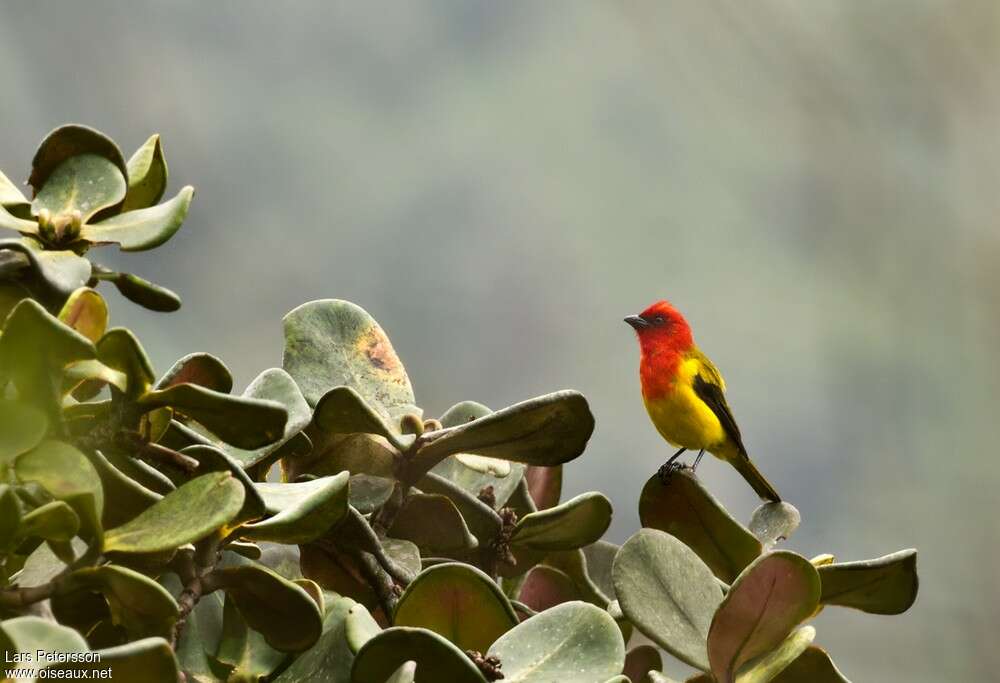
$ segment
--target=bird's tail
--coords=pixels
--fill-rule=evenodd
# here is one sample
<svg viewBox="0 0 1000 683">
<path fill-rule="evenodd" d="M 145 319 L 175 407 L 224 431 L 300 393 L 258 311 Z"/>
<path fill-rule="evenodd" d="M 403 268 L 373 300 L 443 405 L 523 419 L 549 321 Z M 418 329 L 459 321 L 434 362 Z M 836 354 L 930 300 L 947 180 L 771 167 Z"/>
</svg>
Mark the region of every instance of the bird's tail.
<svg viewBox="0 0 1000 683">
<path fill-rule="evenodd" d="M 730 460 L 731 463 L 761 498 L 774 502 L 780 502 L 781 498 L 774 488 L 755 466 L 751 461 L 745 452 L 741 452 L 738 456 Z"/>
</svg>

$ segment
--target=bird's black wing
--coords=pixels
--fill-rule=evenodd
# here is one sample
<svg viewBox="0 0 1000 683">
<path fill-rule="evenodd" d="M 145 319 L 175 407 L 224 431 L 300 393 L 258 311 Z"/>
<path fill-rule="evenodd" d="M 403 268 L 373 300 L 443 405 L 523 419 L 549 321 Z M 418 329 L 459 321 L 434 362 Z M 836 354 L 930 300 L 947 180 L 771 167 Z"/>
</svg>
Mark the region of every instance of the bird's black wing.
<svg viewBox="0 0 1000 683">
<path fill-rule="evenodd" d="M 739 428 L 732 414 L 724 395 L 724 383 L 719 372 L 708 358 L 699 353 L 698 359 L 701 363 L 701 368 L 693 380 L 693 389 L 698 397 L 709 407 L 719 420 L 724 430 L 737 446 L 742 453 L 746 454 Z"/>
</svg>

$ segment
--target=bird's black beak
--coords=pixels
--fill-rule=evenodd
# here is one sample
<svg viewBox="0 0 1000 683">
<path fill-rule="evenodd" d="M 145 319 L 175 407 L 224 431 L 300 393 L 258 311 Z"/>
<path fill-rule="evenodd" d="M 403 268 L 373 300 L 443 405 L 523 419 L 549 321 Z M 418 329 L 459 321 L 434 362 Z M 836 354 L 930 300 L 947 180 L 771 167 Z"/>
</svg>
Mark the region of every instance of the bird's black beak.
<svg viewBox="0 0 1000 683">
<path fill-rule="evenodd" d="M 632 315 L 624 318 L 624 322 L 628 323 L 631 326 L 637 331 L 641 330 L 650 326 L 650 323 L 643 318 L 637 315 Z"/>
</svg>

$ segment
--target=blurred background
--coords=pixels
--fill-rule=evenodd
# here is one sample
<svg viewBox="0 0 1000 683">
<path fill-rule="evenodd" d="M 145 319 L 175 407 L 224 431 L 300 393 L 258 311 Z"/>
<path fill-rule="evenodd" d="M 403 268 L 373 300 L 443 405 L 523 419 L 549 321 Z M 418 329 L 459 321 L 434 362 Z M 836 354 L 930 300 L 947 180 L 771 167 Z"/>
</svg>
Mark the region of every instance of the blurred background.
<svg viewBox="0 0 1000 683">
<path fill-rule="evenodd" d="M 917 604 L 901 617 L 880 617 L 831 608 L 818 618 L 818 640 L 853 681 L 993 681 L 1000 657 L 993 640 L 1000 625 L 997 419 L 1000 270 L 1000 4 L 986 1 L 704 2 L 455 2 L 401 3 L 4 2 L 0 24 L 0 167 L 12 178 L 25 179 L 33 149 L 50 128 L 67 121 L 91 124 L 117 139 L 128 155 L 153 132 L 162 133 L 172 178 L 170 194 L 189 182 L 199 189 L 188 222 L 167 246 L 147 255 L 102 251 L 100 259 L 176 289 L 186 304 L 173 316 L 146 312 L 109 290 L 114 322 L 135 328 L 161 371 L 186 351 L 205 350 L 224 357 L 243 386 L 263 368 L 280 365 L 283 313 L 309 299 L 335 297 L 359 302 L 387 328 L 429 416 L 464 398 L 499 407 L 558 388 L 577 388 L 589 396 L 598 424 L 588 452 L 568 469 L 567 493 L 601 488 L 617 505 L 611 538 L 620 543 L 637 528 L 637 492 L 669 452 L 647 419 L 639 397 L 636 342 L 622 318 L 665 296 L 687 314 L 701 346 L 727 374 L 731 404 L 757 463 L 804 518 L 789 546 L 808 556 L 826 551 L 850 561 L 917 546 L 922 584 Z M 732 469 L 709 458 L 698 472 L 734 513 L 745 519 L 758 502 Z"/>
</svg>

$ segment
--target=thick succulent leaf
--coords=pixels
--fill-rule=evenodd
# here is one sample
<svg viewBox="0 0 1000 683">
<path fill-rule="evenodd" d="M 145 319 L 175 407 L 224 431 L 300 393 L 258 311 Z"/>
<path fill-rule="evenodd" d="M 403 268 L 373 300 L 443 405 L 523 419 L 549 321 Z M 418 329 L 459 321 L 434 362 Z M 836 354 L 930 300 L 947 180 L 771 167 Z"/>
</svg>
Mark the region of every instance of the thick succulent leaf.
<svg viewBox="0 0 1000 683">
<path fill-rule="evenodd" d="M 313 421 L 317 428 L 328 434 L 368 433 L 394 439 L 397 432 L 376 409 L 369 405 L 365 400 L 353 387 L 341 386 L 332 389 L 322 396 L 316 405 Z"/>
<path fill-rule="evenodd" d="M 464 401 L 454 405 L 445 412 L 439 419 L 439 420 L 444 427 L 456 427 L 486 416 L 493 412 L 489 407 L 474 401 Z"/>
<path fill-rule="evenodd" d="M 353 599 L 368 607 L 375 607 L 378 603 L 378 598 L 366 580 L 355 558 L 333 546 L 321 546 L 317 544 L 308 544 L 300 547 L 300 567 L 304 576 L 314 581 L 324 589 Z"/>
<path fill-rule="evenodd" d="M 251 628 L 238 608 L 231 594 L 224 598 L 221 635 L 218 648 L 215 654 L 217 661 L 227 669 L 224 678 L 233 681 L 249 681 L 253 682 L 266 680 L 272 673 L 281 667 L 288 658 L 288 654 L 272 647 L 261 633 Z"/>
<path fill-rule="evenodd" d="M 369 514 L 382 505 L 390 498 L 395 484 L 392 479 L 362 474 L 350 476 L 349 491 L 349 504 L 362 514 Z"/>
<path fill-rule="evenodd" d="M 6 555 L 24 535 L 20 530 L 22 513 L 22 507 L 14 488 L 7 484 L 0 484 L 0 555 Z"/>
<path fill-rule="evenodd" d="M 529 493 L 538 510 L 543 510 L 553 507 L 558 504 L 561 496 L 563 474 L 561 465 L 550 467 L 532 465 L 527 467 L 524 473 Z"/>
<path fill-rule="evenodd" d="M 44 413 L 29 405 L 21 402 L 10 400 L 0 400 L 0 465 L 6 465 L 19 455 L 33 449 L 42 441 L 48 429 L 48 420 Z"/>
<path fill-rule="evenodd" d="M 631 683 L 646 683 L 648 671 L 662 671 L 662 661 L 659 651 L 655 647 L 648 645 L 639 645 L 629 650 L 626 655 L 624 670 L 624 674 Z"/>
<path fill-rule="evenodd" d="M 598 585 L 591 578 L 587 558 L 581 548 L 573 550 L 547 553 L 544 564 L 558 569 L 567 575 L 573 582 L 579 592 L 579 598 L 605 609 L 613 597 L 613 586 L 611 593 L 604 593 Z M 608 560 L 606 570 L 610 581 L 611 564 L 613 560 L 613 556 Z"/>
<path fill-rule="evenodd" d="M 644 528 L 631 537 L 621 548 L 614 561 L 612 575 L 615 591 L 622 611 L 638 629 L 655 643 L 689 665 L 704 671 L 710 669 L 706 644 L 713 616 L 723 598 L 722 591 L 711 571 L 700 558 L 681 541 L 662 531 Z"/>
<path fill-rule="evenodd" d="M 108 311 L 107 304 L 97 291 L 84 287 L 73 292 L 63 306 L 58 316 L 60 321 L 78 332 L 95 344 L 105 333 L 108 321 Z"/>
<path fill-rule="evenodd" d="M 127 395 L 133 398 L 141 396 L 153 383 L 155 375 L 152 365 L 140 342 L 130 330 L 123 328 L 113 328 L 104 334 L 97 344 L 98 359 L 106 365 L 126 375 L 129 379 Z"/>
<path fill-rule="evenodd" d="M 412 494 L 407 499 L 389 531 L 391 537 L 412 541 L 426 554 L 443 553 L 475 549 L 478 545 L 478 540 L 470 531 L 457 507 L 448 497 L 438 494 Z"/>
<path fill-rule="evenodd" d="M 773 679 L 774 683 L 800 683 L 804 681 L 811 683 L 851 683 L 835 666 L 827 652 L 820 647 L 811 645 L 797 658 Z"/>
<path fill-rule="evenodd" d="M 731 683 L 737 670 L 749 661 L 775 649 L 798 624 L 813 614 L 818 606 L 820 594 L 820 579 L 815 568 L 805 558 L 787 551 L 776 551 L 763 556 L 751 564 L 734 582 L 714 615 L 708 637 L 708 652 L 712 672 L 721 683 Z"/>
<path fill-rule="evenodd" d="M 128 376 L 96 360 L 86 360 L 71 364 L 65 369 L 63 379 L 63 391 L 68 394 L 72 393 L 74 398 L 88 398 L 97 394 L 104 385 L 110 385 L 122 392 L 128 391 Z"/>
<path fill-rule="evenodd" d="M 0 649 L 5 650 L 7 661 L 15 660 L 16 655 L 21 655 L 22 661 L 33 662 L 38 650 L 50 652 L 86 652 L 88 649 L 86 641 L 75 630 L 36 616 L 22 616 L 0 621 Z"/>
<path fill-rule="evenodd" d="M 128 191 L 122 208 L 123 212 L 150 207 L 158 203 L 163 196 L 167 185 L 168 171 L 159 135 L 155 133 L 139 148 L 127 162 L 128 176 Z"/>
<path fill-rule="evenodd" d="M 16 216 L 9 212 L 6 207 L 0 203 L 0 228 L 3 228 L 16 231 L 27 236 L 33 236 L 38 234 L 40 230 L 38 224 L 35 220 L 27 220 Z"/>
<path fill-rule="evenodd" d="M 178 680 L 179 672 L 178 665 L 170 645 L 164 638 L 152 637 L 97 651 L 101 657 L 92 662 L 77 662 L 50 664 L 47 668 L 51 670 L 78 672 L 90 672 L 89 678 L 106 677 L 106 672 L 110 669 L 111 680 L 134 681 L 143 681 L 143 683 L 174 683 Z M 83 676 L 74 674 L 69 677 L 82 678 Z"/>
<path fill-rule="evenodd" d="M 457 507 L 469 529 L 483 547 L 496 537 L 502 525 L 502 521 L 498 514 L 492 508 L 452 482 L 432 473 L 428 473 L 420 481 L 420 489 L 426 493 L 443 495 L 449 498 Z"/>
<path fill-rule="evenodd" d="M 450 481 L 474 497 L 476 497 L 488 487 L 492 488 L 495 508 L 503 507 L 518 485 L 525 468 L 523 464 L 484 458 L 490 464 L 506 462 L 508 474 L 502 477 L 470 467 L 466 464 L 471 457 L 481 457 L 459 454 L 445 458 L 429 471 Z"/>
<path fill-rule="evenodd" d="M 319 476 L 338 473 L 345 470 L 353 474 L 365 474 L 387 478 L 394 478 L 396 450 L 383 438 L 367 434 L 325 434 L 311 426 L 304 432 L 311 439 L 313 446 L 312 452 L 304 457 L 285 458 L 282 462 L 282 468 L 286 479 L 292 480 L 304 474 Z"/>
<path fill-rule="evenodd" d="M 612 618 L 603 610 L 584 602 L 569 602 L 550 609 L 527 620 L 505 634 L 489 648 L 489 654 L 500 658 L 505 683 L 541 683 L 545 681 L 573 681 L 577 683 L 601 683 L 619 674 L 625 664 L 625 648 L 620 631 Z"/>
<path fill-rule="evenodd" d="M 80 520 L 73 508 L 63 501 L 53 501 L 35 508 L 20 518 L 19 533 L 23 538 L 41 538 L 45 540 L 60 541 L 69 541 L 77 534 L 80 524 Z"/>
<path fill-rule="evenodd" d="M 518 521 L 511 538 L 511 544 L 518 547 L 540 551 L 565 550 L 580 548 L 595 542 L 601 537 L 610 525 L 612 514 L 611 502 L 600 493 L 591 492 L 582 494 L 553 508 L 528 514 Z"/>
<path fill-rule="evenodd" d="M 642 526 L 667 532 L 680 540 L 695 552 L 723 582 L 731 583 L 741 571 L 762 553 L 761 543 L 745 528 L 731 516 L 689 470 L 679 470 L 673 474 L 665 486 L 655 474 L 647 481 L 640 496 L 639 515 Z"/>
<path fill-rule="evenodd" d="M 29 203 L 17 186 L 4 175 L 0 170 L 0 207 L 15 207 L 25 205 Z"/>
<path fill-rule="evenodd" d="M 129 273 L 118 273 L 112 281 L 121 294 L 131 301 L 153 311 L 162 312 L 172 312 L 178 310 L 181 306 L 181 298 L 171 290 Z"/>
<path fill-rule="evenodd" d="M 787 540 L 799 525 L 800 519 L 800 513 L 794 506 L 785 502 L 769 502 L 761 505 L 754 511 L 749 524 L 749 529 L 762 545 L 765 551 L 770 549 L 779 542 Z"/>
<path fill-rule="evenodd" d="M 115 466 L 100 451 L 84 451 L 85 455 L 100 477 L 102 489 L 107 499 L 115 502 L 105 506 L 102 519 L 102 523 L 105 528 L 112 528 L 129 521 L 162 498 L 162 495 L 146 487 Z"/>
<path fill-rule="evenodd" d="M 504 479 L 511 475 L 511 462 L 470 454 L 459 453 L 439 464 L 438 468 L 449 460 L 464 465 L 464 469 L 470 470 L 481 475 L 489 475 L 495 478 Z M 494 412 L 485 405 L 472 401 L 465 401 L 457 404 L 448 409 L 440 419 L 442 427 L 457 427 Z M 516 472 L 514 483 L 510 486 L 512 491 L 521 472 Z M 438 469 L 438 473 L 449 478 L 449 474 Z M 492 482 L 488 482 L 479 487 L 492 485 Z"/>
<path fill-rule="evenodd" d="M 118 168 L 108 160 L 95 154 L 84 154 L 69 158 L 56 167 L 37 194 L 32 204 L 32 213 L 36 215 L 43 210 L 48 210 L 53 217 L 63 216 L 78 210 L 85 222 L 101 211 L 121 204 L 127 190 L 127 181 Z M 81 238 L 86 236 L 81 228 Z"/>
<path fill-rule="evenodd" d="M 354 658 L 347 636 L 347 621 L 352 609 L 362 607 L 350 598 L 337 596 L 328 605 L 323 623 L 323 632 L 316 644 L 296 658 L 289 667 L 275 679 L 275 683 L 350 683 L 350 673 Z"/>
<path fill-rule="evenodd" d="M 244 525 L 239 532 L 240 536 L 249 539 L 294 544 L 308 543 L 322 536 L 346 516 L 348 508 L 349 473 L 343 472 L 336 475 L 301 483 L 261 483 L 256 486 L 262 496 L 270 516 L 258 522 Z"/>
<path fill-rule="evenodd" d="M 222 634 L 224 619 L 223 605 L 224 596 L 221 592 L 204 596 L 200 599 L 186 619 L 176 645 L 176 658 L 189 683 L 215 683 L 220 676 L 216 669 L 221 667 L 215 658 Z M 167 588 L 178 594 L 181 590 L 180 582 L 171 574 L 165 574 L 159 581 L 169 584 Z"/>
<path fill-rule="evenodd" d="M 538 565 L 529 570 L 517 596 L 519 601 L 537 612 L 541 612 L 562 603 L 584 599 L 580 591 L 573 579 L 563 571 L 547 565 Z"/>
<path fill-rule="evenodd" d="M 233 378 L 231 373 L 224 363 L 216 357 L 207 353 L 192 353 L 181 358 L 156 382 L 155 389 L 163 389 L 179 384 L 186 383 L 195 384 L 222 393 L 230 393 L 233 387 Z"/>
<path fill-rule="evenodd" d="M 266 509 L 264 501 L 255 484 L 237 462 L 230 458 L 218 449 L 211 446 L 197 445 L 185 448 L 180 452 L 195 459 L 198 463 L 197 473 L 201 474 L 212 472 L 227 472 L 240 483 L 244 490 L 243 504 L 238 514 L 223 527 L 223 533 L 227 533 L 242 523 L 264 517 Z"/>
<path fill-rule="evenodd" d="M 408 661 L 403 664 L 394 672 L 392 676 L 386 679 L 385 683 L 414 683 L 416 679 L 416 662 L 412 661 Z"/>
<path fill-rule="evenodd" d="M 836 563 L 820 566 L 818 570 L 822 585 L 821 604 L 836 605 L 855 608 L 869 613 L 891 615 L 903 613 L 916 601 L 919 583 L 916 567 L 917 553 L 916 549 L 906 549 L 877 559 L 843 563 Z"/>
<path fill-rule="evenodd" d="M 612 576 L 612 566 L 619 549 L 617 545 L 603 540 L 600 540 L 581 549 L 586 559 L 586 571 L 589 578 L 608 600 L 615 600 L 616 596 Z"/>
<path fill-rule="evenodd" d="M 234 396 L 215 391 L 193 384 L 178 384 L 165 389 L 149 391 L 140 397 L 138 404 L 147 410 L 162 407 L 169 407 L 198 422 L 225 442 L 243 449 L 256 449 L 272 444 L 281 439 L 284 433 L 288 415 L 284 406 L 275 401 Z"/>
<path fill-rule="evenodd" d="M 122 566 L 106 565 L 78 569 L 71 574 L 68 580 L 68 591 L 89 590 L 101 593 L 107 601 L 115 624 L 123 626 L 131 638 L 141 638 L 149 636 L 169 637 L 179 613 L 178 605 L 166 589 L 145 575 Z"/>
<path fill-rule="evenodd" d="M 82 527 L 89 536 L 100 538 L 102 529 L 101 520 L 104 504 L 104 494 L 98 473 L 85 456 L 73 446 L 61 441 L 50 440 L 44 441 L 32 450 L 19 456 L 14 465 L 14 470 L 20 482 L 34 482 L 40 485 L 52 496 L 69 504 L 79 517 Z"/>
<path fill-rule="evenodd" d="M 122 451 L 112 448 L 103 453 L 109 463 L 126 475 L 151 491 L 161 496 L 169 493 L 176 488 L 171 480 L 158 470 Z"/>
<path fill-rule="evenodd" d="M 446 429 L 443 433 L 418 451 L 408 466 L 412 473 L 420 474 L 428 470 L 450 454 L 467 453 L 537 465 L 558 465 L 573 459 L 582 453 L 594 427 L 594 420 L 584 396 L 574 391 L 561 391 L 514 405 L 460 426 Z"/>
<path fill-rule="evenodd" d="M 463 650 L 475 650 L 483 653 L 503 634 L 518 624 L 518 619 L 512 607 L 495 582 L 482 572 L 468 565 L 457 563 L 446 563 L 424 570 L 408 586 L 397 604 L 393 622 L 397 626 L 410 626 L 427 628 L 446 638 Z"/>
<path fill-rule="evenodd" d="M 86 224 L 81 228 L 81 237 L 91 243 L 102 244 L 117 243 L 123 251 L 142 251 L 158 247 L 170 239 L 180 228 L 186 218 L 194 193 L 194 188 L 186 185 L 173 199 L 153 207 L 131 211 L 114 216 L 98 223 Z"/>
<path fill-rule="evenodd" d="M 397 419 L 407 413 L 421 414 L 414 404 L 413 391 L 408 377 L 385 332 L 369 314 L 357 305 L 341 300 L 318 300 L 301 305 L 284 317 L 285 346 L 282 366 L 295 379 L 309 404 L 315 406 L 323 395 L 335 386 L 350 386 L 384 417 Z"/>
<path fill-rule="evenodd" d="M 773 680 L 809 647 L 815 636 L 815 628 L 807 625 L 794 631 L 774 649 L 748 662 L 737 674 L 735 679 L 736 683 L 766 683 Z"/>
<path fill-rule="evenodd" d="M 34 300 L 27 299 L 20 302 L 8 316 L 0 340 L 0 378 L 5 377 L 12 379 L 22 398 L 53 411 L 57 411 L 59 398 L 55 383 L 65 366 L 73 362 L 94 358 L 96 352 L 92 343 L 86 338 L 60 322 Z"/>
<path fill-rule="evenodd" d="M 348 611 L 345 621 L 345 635 L 351 652 L 355 654 L 371 639 L 380 633 L 382 629 L 365 607 L 356 602 Z"/>
<path fill-rule="evenodd" d="M 356 655 L 352 670 L 352 682 L 376 682 L 388 680 L 405 662 L 412 661 L 416 663 L 416 674 L 414 679 L 416 683 L 486 683 L 486 679 L 465 653 L 446 639 L 427 629 L 404 627 L 394 627 L 385 630 L 367 642 Z"/>
<path fill-rule="evenodd" d="M 302 652 L 313 646 L 322 633 L 322 613 L 307 591 L 268 568 L 248 560 L 243 560 L 237 565 L 217 569 L 207 578 L 209 589 L 224 589 L 228 597 L 232 599 L 249 626 L 262 634 L 270 646 L 282 652 Z"/>
<path fill-rule="evenodd" d="M 120 149 L 109 137 L 89 127 L 77 124 L 69 124 L 57 128 L 50 132 L 40 144 L 32 160 L 32 170 L 28 181 L 37 194 L 57 167 L 69 158 L 84 154 L 94 154 L 103 157 L 112 162 L 125 178 L 128 174 L 127 164 Z"/>
<path fill-rule="evenodd" d="M 91 262 L 72 251 L 34 250 L 27 248 L 22 253 L 28 258 L 36 275 L 36 279 L 56 300 L 60 301 L 77 289 L 86 285 L 92 274 Z"/>
<path fill-rule="evenodd" d="M 104 550 L 131 553 L 147 553 L 173 549 L 185 544 L 199 540 L 231 521 L 241 510 L 244 499 L 244 486 L 227 472 L 213 472 L 193 479 L 170 493 L 129 522 L 108 531 L 105 537 Z"/>
</svg>

